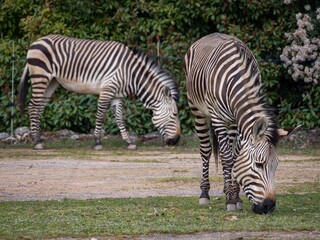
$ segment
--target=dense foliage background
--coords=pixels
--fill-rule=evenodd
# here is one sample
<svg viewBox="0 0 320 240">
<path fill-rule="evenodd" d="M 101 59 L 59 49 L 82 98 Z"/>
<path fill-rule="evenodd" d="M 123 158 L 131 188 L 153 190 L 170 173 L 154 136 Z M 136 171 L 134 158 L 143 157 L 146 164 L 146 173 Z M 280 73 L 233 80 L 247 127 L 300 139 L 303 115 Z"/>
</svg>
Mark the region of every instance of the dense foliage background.
<svg viewBox="0 0 320 240">
<path fill-rule="evenodd" d="M 313 10 L 320 5 L 315 1 L 299 1 L 285 4 L 278 0 L 261 1 L 257 0 L 245 0 L 241 1 L 225 0 L 187 0 L 183 1 L 163 0 L 158 1 L 132 0 L 113 1 L 101 0 L 90 1 L 68 0 L 0 0 L 0 30 L 1 34 L 0 51 L 0 131 L 8 131 L 10 127 L 10 120 L 14 119 L 14 127 L 29 125 L 27 114 L 20 118 L 17 106 L 17 90 L 25 63 L 25 58 L 28 47 L 33 41 L 42 36 L 55 33 L 76 37 L 92 39 L 116 40 L 131 46 L 139 47 L 158 60 L 172 74 L 179 84 L 181 95 L 179 104 L 181 125 L 184 133 L 191 133 L 193 129 L 193 120 L 187 104 L 183 64 L 183 57 L 189 46 L 199 38 L 213 32 L 221 32 L 234 35 L 244 41 L 254 53 L 259 62 L 266 89 L 268 102 L 275 108 L 280 124 L 288 127 L 300 124 L 306 127 L 320 126 L 320 89 L 319 85 L 302 82 L 294 82 L 283 67 L 279 57 L 284 47 L 289 44 L 285 36 L 285 32 L 292 32 L 296 27 L 295 13 L 305 10 L 304 5 L 309 4 Z M 46 109 L 42 121 L 42 128 L 49 130 L 66 128 L 79 132 L 87 132 L 94 127 L 97 96 L 81 95 L 69 92 L 60 87 L 54 95 L 52 102 Z M 128 129 L 139 134 L 153 131 L 150 112 L 145 110 L 137 99 L 126 99 L 125 113 Z M 108 133 L 118 133 L 118 131 L 110 110 L 106 119 L 105 128 Z M 12 80 L 13 80 L 13 104 L 11 100 Z M 313 92 L 309 96 L 306 92 Z"/>
</svg>

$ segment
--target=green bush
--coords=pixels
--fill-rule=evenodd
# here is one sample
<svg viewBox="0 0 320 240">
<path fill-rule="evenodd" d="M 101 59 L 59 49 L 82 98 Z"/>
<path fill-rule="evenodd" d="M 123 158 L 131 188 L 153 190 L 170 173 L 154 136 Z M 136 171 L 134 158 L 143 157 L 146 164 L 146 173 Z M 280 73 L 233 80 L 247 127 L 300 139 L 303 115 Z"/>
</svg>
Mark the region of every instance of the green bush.
<svg viewBox="0 0 320 240">
<path fill-rule="evenodd" d="M 297 111 L 292 112 L 290 107 L 296 107 L 296 99 L 291 97 L 296 92 L 284 93 L 283 86 L 295 91 L 295 82 L 291 81 L 278 60 L 283 48 L 287 43 L 284 33 L 291 32 L 295 27 L 295 13 L 301 8 L 301 4 L 287 6 L 277 0 L 265 1 L 252 0 L 238 1 L 227 0 L 179 1 L 165 0 L 149 2 L 143 0 L 129 1 L 106 1 L 100 0 L 94 1 L 60 0 L 56 1 L 34 0 L 1 0 L 0 23 L 1 36 L 0 49 L 0 99 L 1 103 L 0 120 L 0 131 L 8 131 L 10 127 L 10 120 L 13 118 L 15 127 L 29 124 L 28 115 L 20 117 L 16 106 L 17 100 L 17 89 L 25 62 L 25 58 L 28 47 L 33 41 L 42 36 L 49 34 L 62 34 L 79 38 L 114 40 L 121 42 L 131 47 L 139 47 L 150 55 L 158 58 L 163 67 L 169 71 L 179 84 L 181 95 L 179 103 L 179 112 L 183 134 L 194 132 L 193 119 L 187 103 L 183 62 L 184 54 L 192 43 L 199 38 L 213 32 L 222 32 L 234 35 L 244 41 L 254 53 L 260 64 L 260 68 L 266 88 L 268 101 L 275 107 L 280 107 L 279 115 L 282 125 L 291 126 L 301 122 Z M 54 130 L 66 128 L 81 132 L 87 132 L 95 126 L 96 96 L 80 95 L 68 92 L 61 87 L 55 93 L 51 104 L 46 108 L 42 121 L 42 128 L 48 130 Z M 145 110 L 140 102 L 135 99 L 126 99 L 125 104 L 125 112 L 128 129 L 141 134 L 155 130 L 151 121 L 151 113 Z M 319 126 L 319 122 L 310 111 L 307 97 L 299 102 L 299 111 L 309 111 L 310 117 L 304 119 L 305 126 Z M 110 109 L 104 126 L 107 132 L 114 133 L 118 132 Z M 15 48 L 14 81 L 14 102 L 12 107 L 11 94 L 12 64 L 12 53 L 13 43 Z M 317 89 L 309 88 L 310 98 L 317 93 Z M 314 111 L 315 115 L 319 117 L 319 113 Z M 29 91 L 28 102 L 31 96 Z M 13 107 L 13 116 L 10 111 Z"/>
</svg>

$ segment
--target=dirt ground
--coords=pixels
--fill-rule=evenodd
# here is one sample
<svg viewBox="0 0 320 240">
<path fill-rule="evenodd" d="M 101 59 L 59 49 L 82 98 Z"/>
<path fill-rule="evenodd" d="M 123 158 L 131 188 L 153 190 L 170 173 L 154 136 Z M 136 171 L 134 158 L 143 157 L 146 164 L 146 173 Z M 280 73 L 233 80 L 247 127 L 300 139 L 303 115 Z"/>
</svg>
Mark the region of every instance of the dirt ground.
<svg viewBox="0 0 320 240">
<path fill-rule="evenodd" d="M 0 149 L 0 201 L 21 200 L 38 200 L 72 198 L 82 199 L 101 198 L 143 197 L 154 196 L 198 196 L 200 192 L 199 186 L 202 168 L 199 153 L 174 153 L 167 149 L 160 151 L 133 151 L 115 152 L 108 150 L 96 152 L 89 160 L 82 157 L 57 157 L 53 150 L 46 150 L 38 151 L 36 157 L 28 157 L 28 151 L 32 151 L 33 155 L 35 150 L 28 150 L 24 149 L 18 150 Z M 318 157 L 306 156 L 280 156 L 280 162 L 276 174 L 276 185 L 278 192 L 285 192 L 290 186 L 303 183 L 320 183 L 320 161 L 314 161 Z M 220 165 L 217 173 L 214 163 L 212 162 L 210 171 L 213 179 L 212 184 L 211 195 L 222 195 L 222 171 Z M 10 151 L 21 151 L 17 159 L 5 158 Z"/>
<path fill-rule="evenodd" d="M 177 153 L 168 148 L 155 151 L 139 150 L 131 152 L 127 150 L 121 151 L 102 150 L 94 153 L 90 158 L 66 156 L 68 157 L 59 156 L 55 150 L 44 150 L 40 151 L 21 149 L 0 149 L 0 201 L 23 200 L 39 200 L 72 198 L 81 199 L 104 198 L 142 197 L 155 196 L 197 196 L 201 193 L 199 188 L 202 168 L 199 153 Z M 306 183 L 320 183 L 320 162 L 318 156 L 303 156 L 288 155 L 280 157 L 280 162 L 276 174 L 276 186 L 279 193 L 287 192 L 290 186 Z M 246 236 L 250 238 L 262 237 L 261 233 L 222 233 L 218 233 L 217 237 L 213 234 L 178 236 L 166 235 L 142 236 L 138 239 L 212 239 L 221 238 L 222 234 L 227 234 L 222 238 L 237 238 Z M 222 195 L 222 171 L 220 165 L 217 173 L 213 161 L 210 168 L 212 180 L 211 195 Z M 301 232 L 297 233 L 283 233 L 276 235 L 283 237 L 277 239 L 296 239 L 294 238 L 320 239 L 320 233 Z M 9 158 L 12 151 L 19 157 Z M 270 233 L 265 233 L 267 238 L 271 237 Z"/>
</svg>

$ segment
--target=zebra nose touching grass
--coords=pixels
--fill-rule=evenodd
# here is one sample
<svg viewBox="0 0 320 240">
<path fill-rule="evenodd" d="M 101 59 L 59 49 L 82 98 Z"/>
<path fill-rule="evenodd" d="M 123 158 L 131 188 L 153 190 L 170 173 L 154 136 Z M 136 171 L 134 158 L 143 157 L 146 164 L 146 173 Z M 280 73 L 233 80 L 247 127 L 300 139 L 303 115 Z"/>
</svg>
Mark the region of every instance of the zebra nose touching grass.
<svg viewBox="0 0 320 240">
<path fill-rule="evenodd" d="M 252 205 L 253 212 L 261 214 L 271 213 L 275 210 L 276 202 L 274 184 L 274 177 L 278 162 L 275 147 L 280 137 L 290 134 L 289 132 L 278 128 L 276 118 L 267 105 L 263 98 L 262 84 L 258 64 L 250 50 L 239 39 L 225 34 L 213 33 L 198 40 L 190 47 L 185 56 L 185 68 L 188 103 L 195 118 L 195 127 L 200 143 L 200 153 L 203 167 L 201 187 L 201 194 L 199 200 L 199 204 L 208 204 L 210 199 L 209 194 L 210 185 L 209 178 L 209 162 L 213 146 L 216 162 L 220 158 L 223 170 L 224 182 L 224 192 L 226 196 L 226 207 L 228 211 L 237 211 L 242 209 L 242 202 L 239 196 L 240 186 L 242 187 Z"/>
<path fill-rule="evenodd" d="M 29 107 L 29 113 L 31 125 L 31 135 L 35 149 L 43 149 L 44 147 L 40 140 L 40 120 L 45 107 L 59 84 L 70 91 L 87 94 L 94 94 L 99 96 L 95 130 L 94 129 L 95 149 L 98 150 L 102 148 L 100 133 L 107 109 L 111 105 L 114 111 L 116 121 L 123 139 L 127 142 L 129 149 L 136 149 L 135 145 L 130 138 L 124 124 L 123 113 L 123 98 L 132 95 L 136 95 L 147 109 L 151 109 L 153 113 L 152 121 L 164 137 L 165 142 L 170 145 L 177 144 L 180 136 L 180 125 L 176 102 L 179 98 L 177 85 L 171 76 L 145 54 L 135 49 L 130 49 L 123 44 L 113 41 L 99 41 L 79 39 L 56 35 L 50 35 L 41 38 L 31 44 L 27 54 L 27 62 L 20 82 L 19 99 L 20 110 L 23 114 L 28 86 L 28 73 L 30 74 L 32 89 L 32 97 Z"/>
</svg>

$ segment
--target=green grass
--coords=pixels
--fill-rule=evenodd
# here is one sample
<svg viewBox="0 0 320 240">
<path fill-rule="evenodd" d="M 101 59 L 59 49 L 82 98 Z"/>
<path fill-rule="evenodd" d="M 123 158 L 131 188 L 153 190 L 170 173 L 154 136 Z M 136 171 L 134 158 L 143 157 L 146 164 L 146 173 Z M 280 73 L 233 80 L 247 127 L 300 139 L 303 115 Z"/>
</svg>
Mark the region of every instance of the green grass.
<svg viewBox="0 0 320 240">
<path fill-rule="evenodd" d="M 304 183 L 291 183 L 290 186 L 287 186 L 287 192 L 290 193 L 296 193 L 300 192 L 304 193 L 309 192 L 320 192 L 320 183 L 318 182 L 306 182 Z M 320 212 L 320 209 L 319 210 Z"/>
<path fill-rule="evenodd" d="M 16 202 L 0 202 L 0 239 L 16 239 L 20 238 L 27 239 L 69 237 L 110 236 L 137 235 L 142 234 L 163 233 L 186 234 L 198 232 L 227 231 L 252 231 L 283 230 L 288 231 L 297 230 L 320 231 L 320 193 L 296 195 L 278 195 L 276 211 L 270 215 L 257 215 L 252 212 L 248 202 L 245 198 L 245 208 L 242 212 L 234 213 L 225 212 L 225 203 L 224 198 L 213 198 L 211 206 L 199 206 L 197 198 L 185 197 L 162 197 L 138 199 L 114 199 L 80 200 L 42 201 Z M 237 221 L 230 221 L 230 216 L 237 216 Z"/>
<path fill-rule="evenodd" d="M 280 143 L 277 149 L 277 153 L 280 155 L 305 155 L 319 157 L 320 155 L 320 148 L 317 146 L 310 146 L 306 148 L 296 148 L 293 143 L 288 142 L 286 143 Z"/>
<path fill-rule="evenodd" d="M 176 182 L 190 183 L 194 182 L 198 183 L 201 182 L 201 177 L 190 177 L 176 176 L 174 177 L 158 178 L 155 180 L 153 181 L 165 183 Z M 222 184 L 223 180 L 223 176 L 214 176 L 209 178 L 210 180 L 210 182 L 215 182 L 213 183 L 221 182 Z"/>
</svg>

